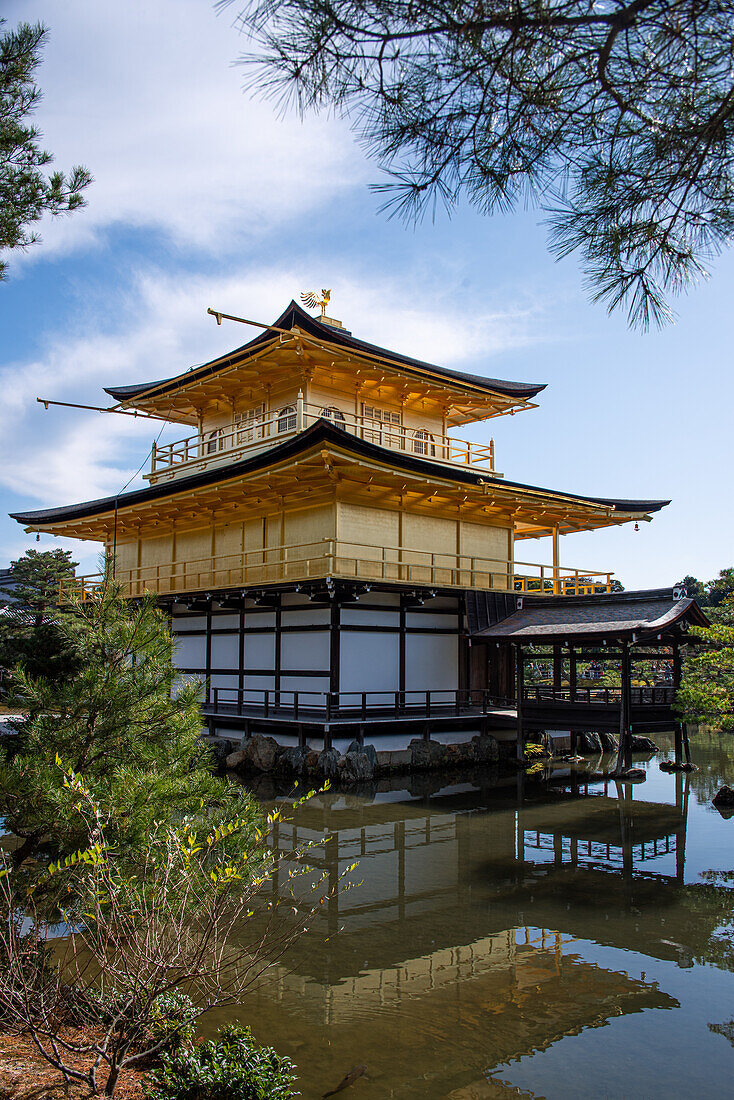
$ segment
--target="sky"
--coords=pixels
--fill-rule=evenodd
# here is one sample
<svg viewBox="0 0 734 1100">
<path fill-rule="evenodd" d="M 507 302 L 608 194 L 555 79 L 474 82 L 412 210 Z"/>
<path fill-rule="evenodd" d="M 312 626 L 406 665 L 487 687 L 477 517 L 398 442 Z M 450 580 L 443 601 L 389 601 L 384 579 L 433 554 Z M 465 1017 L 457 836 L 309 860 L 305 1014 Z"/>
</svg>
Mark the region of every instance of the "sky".
<svg viewBox="0 0 734 1100">
<path fill-rule="evenodd" d="M 734 392 L 734 253 L 716 261 L 710 278 L 676 301 L 676 324 L 644 334 L 628 330 L 625 318 L 590 303 L 575 256 L 557 263 L 547 253 L 542 213 L 531 208 L 487 219 L 467 207 L 409 226 L 386 216 L 369 185 L 383 180 L 375 164 L 367 160 L 345 120 L 328 115 L 299 118 L 245 93 L 239 58 L 248 46 L 232 23 L 237 5 L 217 15 L 211 0 L 161 0 L 120 4 L 101 0 L 6 0 L 3 13 L 8 22 L 43 20 L 51 34 L 38 78 L 45 96 L 36 118 L 59 169 L 82 163 L 94 174 L 85 210 L 41 225 L 43 243 L 10 256 L 9 279 L 0 285 L 0 427 L 5 448 L 0 470 L 0 567 L 29 548 L 71 547 L 84 572 L 96 572 L 98 545 L 26 534 L 6 513 L 65 504 L 114 493 L 140 480 L 157 426 L 127 417 L 41 406 L 36 397 L 97 405 L 108 403 L 102 388 L 164 377 L 225 352 L 251 338 L 252 330 L 225 321 L 218 329 L 207 306 L 270 323 L 301 290 L 332 287 L 330 312 L 362 339 L 452 368 L 499 378 L 548 383 L 537 409 L 473 426 L 461 433 L 480 442 L 495 437 L 497 468 L 510 479 L 582 494 L 673 501 L 652 522 L 568 536 L 561 541 L 562 565 L 614 571 L 627 589 L 671 585 L 689 573 L 706 580 L 734 562 L 731 493 Z M 519 544 L 517 557 L 529 561 L 548 561 L 547 539 Z M 189 433 L 179 426 L 164 427 L 161 443 Z"/>
</svg>

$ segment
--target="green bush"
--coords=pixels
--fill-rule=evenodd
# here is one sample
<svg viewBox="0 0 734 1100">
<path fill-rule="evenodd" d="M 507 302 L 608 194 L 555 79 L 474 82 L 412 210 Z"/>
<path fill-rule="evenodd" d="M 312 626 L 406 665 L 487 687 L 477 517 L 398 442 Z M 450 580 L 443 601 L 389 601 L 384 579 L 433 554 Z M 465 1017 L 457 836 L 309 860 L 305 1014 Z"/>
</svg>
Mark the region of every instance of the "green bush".
<svg viewBox="0 0 734 1100">
<path fill-rule="evenodd" d="M 159 995 L 153 1002 L 148 1030 L 150 1038 L 155 1042 L 165 1041 L 164 1051 L 171 1053 L 193 1040 L 195 1033 L 196 1010 L 190 997 L 180 992 L 170 992 Z"/>
<path fill-rule="evenodd" d="M 249 1029 L 229 1027 L 222 1031 L 216 1039 L 194 1046 L 184 1047 L 174 1053 L 162 1056 L 162 1066 L 154 1071 L 145 1079 L 144 1094 L 147 1100 L 289 1100 L 300 1095 L 293 1087 L 296 1080 L 293 1064 L 286 1058 L 279 1057 L 271 1047 L 261 1047 L 256 1044 Z"/>
</svg>

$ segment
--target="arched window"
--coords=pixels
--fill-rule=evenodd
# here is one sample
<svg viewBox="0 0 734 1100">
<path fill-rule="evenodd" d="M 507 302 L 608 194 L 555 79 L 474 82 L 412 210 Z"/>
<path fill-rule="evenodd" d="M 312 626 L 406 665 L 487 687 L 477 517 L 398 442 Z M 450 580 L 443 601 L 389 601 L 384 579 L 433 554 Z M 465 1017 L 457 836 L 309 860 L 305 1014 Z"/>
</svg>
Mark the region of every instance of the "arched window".
<svg viewBox="0 0 734 1100">
<path fill-rule="evenodd" d="M 279 433 L 282 433 L 295 430 L 297 425 L 296 407 L 292 405 L 287 405 L 279 410 L 277 421 L 277 429 Z"/>
<path fill-rule="evenodd" d="M 433 437 L 427 430 L 421 429 L 413 432 L 413 449 L 415 454 L 426 456 L 435 456 L 436 451 Z"/>
<path fill-rule="evenodd" d="M 212 454 L 224 449 L 224 429 L 218 429 L 213 431 L 207 436 L 206 451 L 207 454 Z"/>
<path fill-rule="evenodd" d="M 339 428 L 345 429 L 345 417 L 341 410 L 335 407 L 323 407 L 320 412 L 321 417 L 331 421 Z"/>
</svg>

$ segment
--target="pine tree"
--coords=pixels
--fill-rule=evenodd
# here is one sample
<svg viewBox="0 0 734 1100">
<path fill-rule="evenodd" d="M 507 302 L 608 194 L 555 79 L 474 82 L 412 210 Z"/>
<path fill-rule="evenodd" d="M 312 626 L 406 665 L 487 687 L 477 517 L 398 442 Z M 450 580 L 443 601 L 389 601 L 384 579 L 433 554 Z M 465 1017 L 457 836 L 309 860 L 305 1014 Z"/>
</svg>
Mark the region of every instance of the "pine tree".
<svg viewBox="0 0 734 1100">
<path fill-rule="evenodd" d="M 241 28 L 254 39 L 252 83 L 284 101 L 294 98 L 302 109 L 335 109 L 349 118 L 368 153 L 393 178 L 375 188 L 387 194 L 387 207 L 413 221 L 440 203 L 450 210 L 465 200 L 483 214 L 504 212 L 530 200 L 547 214 L 551 250 L 561 257 L 578 252 L 594 301 L 605 300 L 610 310 L 626 304 L 631 323 L 643 326 L 670 318 L 666 295 L 679 292 L 704 274 L 708 261 L 730 243 L 734 230 L 734 84 L 732 68 L 734 25 L 731 2 L 691 3 L 687 0 L 533 0 L 532 4 L 501 0 L 252 0 L 239 8 Z M 220 9 L 236 0 L 219 0 Z"/>
<path fill-rule="evenodd" d="M 70 551 L 57 550 L 40 552 L 31 549 L 10 565 L 10 587 L 0 588 L 0 594 L 12 599 L 0 615 L 0 668 L 3 672 L 5 692 L 12 697 L 15 669 L 22 669 L 31 677 L 63 678 L 73 673 L 76 661 L 76 639 L 74 630 L 61 630 L 60 620 L 63 615 L 58 602 L 60 581 L 74 576 L 77 563 L 71 560 Z"/>
<path fill-rule="evenodd" d="M 17 866 L 30 856 L 40 860 L 59 859 L 85 845 L 77 822 L 65 812 L 60 769 L 71 769 L 82 778 L 102 808 L 120 853 L 133 855 L 155 823 L 198 817 L 207 828 L 223 816 L 256 814 L 247 795 L 214 775 L 209 754 L 202 741 L 198 683 L 179 683 L 173 661 L 173 644 L 166 619 L 152 600 L 124 601 L 109 578 L 93 598 L 77 603 L 59 621 L 59 630 L 76 652 L 76 671 L 66 678 L 32 677 L 21 670 L 18 677 L 18 693 L 30 715 L 0 752 L 0 811 L 9 830 L 23 841 L 14 855 Z"/>
<path fill-rule="evenodd" d="M 48 31 L 42 24 L 20 23 L 15 29 L 0 34 L 0 250 L 24 249 L 40 239 L 30 227 L 44 216 L 72 212 L 85 204 L 82 192 L 93 179 L 87 169 L 76 165 L 67 176 L 61 171 L 44 172 L 54 157 L 39 146 L 40 131 L 27 121 L 41 100 L 41 92 L 34 79 Z M 7 265 L 0 258 L 0 280 L 4 278 Z M 6 22 L 0 18 L 0 32 Z"/>
</svg>

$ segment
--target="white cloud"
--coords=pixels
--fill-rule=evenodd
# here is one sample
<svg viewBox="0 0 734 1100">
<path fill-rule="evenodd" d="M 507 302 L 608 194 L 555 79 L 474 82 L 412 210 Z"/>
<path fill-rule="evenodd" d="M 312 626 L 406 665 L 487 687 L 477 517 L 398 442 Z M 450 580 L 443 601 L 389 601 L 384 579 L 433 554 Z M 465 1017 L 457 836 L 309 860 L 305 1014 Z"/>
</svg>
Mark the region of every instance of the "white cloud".
<svg viewBox="0 0 734 1100">
<path fill-rule="evenodd" d="M 17 3 L 14 18 L 41 19 L 50 27 L 50 39 L 38 77 L 45 96 L 36 118 L 59 167 L 66 170 L 74 163 L 84 163 L 96 178 L 88 193 L 88 208 L 70 218 L 56 219 L 42 227 L 44 246 L 12 260 L 16 264 L 32 262 L 42 255 L 91 243 L 103 228 L 116 224 L 162 230 L 179 246 L 231 252 L 295 215 L 311 212 L 363 179 L 363 160 L 343 123 L 328 118 L 277 118 L 272 106 L 242 93 L 243 71 L 231 63 L 243 50 L 243 39 L 231 25 L 231 14 L 217 17 L 209 0 L 158 0 L 153 4 L 47 0 Z"/>
</svg>

